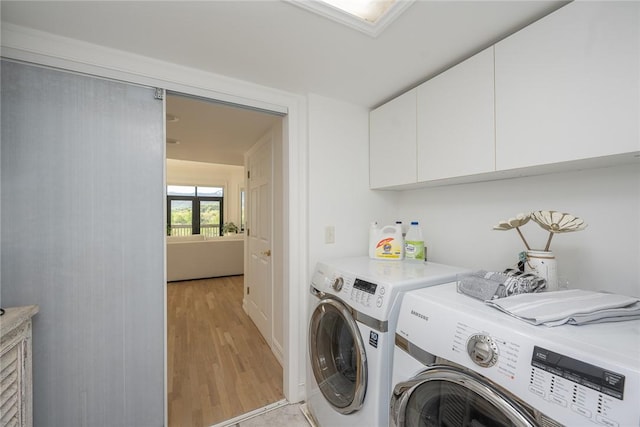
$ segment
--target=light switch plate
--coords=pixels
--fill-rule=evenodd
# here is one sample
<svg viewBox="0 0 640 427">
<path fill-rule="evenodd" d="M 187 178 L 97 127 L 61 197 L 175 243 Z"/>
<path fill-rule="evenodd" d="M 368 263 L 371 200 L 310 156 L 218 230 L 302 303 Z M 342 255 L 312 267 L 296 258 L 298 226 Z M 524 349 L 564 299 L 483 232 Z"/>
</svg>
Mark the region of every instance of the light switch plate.
<svg viewBox="0 0 640 427">
<path fill-rule="evenodd" d="M 331 244 L 335 243 L 335 227 L 333 226 L 326 226 L 325 229 L 325 243 L 327 244 Z"/>
</svg>

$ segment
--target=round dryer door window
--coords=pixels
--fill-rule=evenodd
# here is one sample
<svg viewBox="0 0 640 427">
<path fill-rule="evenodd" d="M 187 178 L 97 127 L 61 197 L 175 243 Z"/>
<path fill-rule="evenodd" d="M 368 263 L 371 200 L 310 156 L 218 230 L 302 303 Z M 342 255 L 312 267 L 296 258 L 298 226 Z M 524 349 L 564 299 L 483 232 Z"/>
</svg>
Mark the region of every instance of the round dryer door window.
<svg viewBox="0 0 640 427">
<path fill-rule="evenodd" d="M 392 424 L 398 427 L 439 427 L 443 426 L 456 427 L 476 426 L 509 427 L 533 427 L 538 425 L 528 411 L 514 400 L 473 374 L 447 366 L 433 366 L 409 381 L 396 385 L 391 404 Z"/>
<path fill-rule="evenodd" d="M 309 336 L 309 348 L 310 360 L 315 378 L 320 390 L 329 403 L 340 413 L 348 414 L 360 409 L 363 405 L 367 384 L 367 366 L 366 355 L 362 339 L 356 322 L 347 306 L 332 297 L 320 300 L 311 317 Z"/>
</svg>

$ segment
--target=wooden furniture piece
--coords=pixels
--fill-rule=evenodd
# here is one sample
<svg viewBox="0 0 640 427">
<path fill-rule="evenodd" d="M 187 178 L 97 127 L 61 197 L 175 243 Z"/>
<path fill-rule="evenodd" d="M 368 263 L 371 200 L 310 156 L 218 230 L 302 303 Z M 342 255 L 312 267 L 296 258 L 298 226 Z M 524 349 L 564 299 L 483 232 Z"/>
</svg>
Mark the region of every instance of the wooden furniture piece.
<svg viewBox="0 0 640 427">
<path fill-rule="evenodd" d="M 32 411 L 32 316 L 38 312 L 39 308 L 35 305 L 7 308 L 0 318 L 0 427 L 7 427 L 12 426 L 29 427 L 33 426 Z"/>
</svg>

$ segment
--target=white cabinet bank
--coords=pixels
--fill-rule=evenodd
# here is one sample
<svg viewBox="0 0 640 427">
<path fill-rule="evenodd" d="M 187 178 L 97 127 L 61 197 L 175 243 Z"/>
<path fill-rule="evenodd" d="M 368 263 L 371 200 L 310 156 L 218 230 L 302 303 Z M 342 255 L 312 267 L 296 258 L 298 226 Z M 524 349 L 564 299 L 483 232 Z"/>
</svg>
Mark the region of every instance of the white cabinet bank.
<svg viewBox="0 0 640 427">
<path fill-rule="evenodd" d="M 370 113 L 370 187 L 374 189 L 407 189 L 416 187 L 488 180 L 634 162 L 640 157 L 640 2 L 574 2 L 568 4 L 375 110 Z"/>
</svg>

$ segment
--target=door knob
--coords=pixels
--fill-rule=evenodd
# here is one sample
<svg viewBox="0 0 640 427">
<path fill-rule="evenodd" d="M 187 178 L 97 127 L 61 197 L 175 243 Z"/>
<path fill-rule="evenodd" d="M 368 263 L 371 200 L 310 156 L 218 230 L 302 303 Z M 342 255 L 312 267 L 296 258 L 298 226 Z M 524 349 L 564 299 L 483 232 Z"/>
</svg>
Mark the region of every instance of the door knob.
<svg viewBox="0 0 640 427">
<path fill-rule="evenodd" d="M 271 256 L 271 250 L 265 250 L 267 251 L 263 251 L 261 254 L 265 256 L 269 256 L 267 257 Z"/>
</svg>

